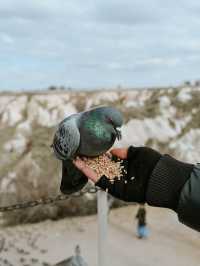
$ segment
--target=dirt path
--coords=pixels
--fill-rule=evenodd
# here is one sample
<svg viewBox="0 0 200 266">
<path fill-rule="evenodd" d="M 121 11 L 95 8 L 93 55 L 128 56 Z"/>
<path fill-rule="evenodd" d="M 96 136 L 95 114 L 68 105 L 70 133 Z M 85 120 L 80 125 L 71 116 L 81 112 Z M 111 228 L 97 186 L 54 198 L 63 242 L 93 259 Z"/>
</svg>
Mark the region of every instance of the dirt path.
<svg viewBox="0 0 200 266">
<path fill-rule="evenodd" d="M 136 224 L 134 218 L 137 208 L 133 206 L 111 211 L 109 218 L 108 253 L 108 266 L 174 266 L 200 266 L 200 234 L 187 228 L 179 223 L 174 213 L 164 210 L 152 208 L 148 208 L 148 221 L 150 229 L 150 237 L 146 240 L 138 240 L 135 233 Z M 10 264 L 15 266 L 32 265 L 42 266 L 46 262 L 52 265 L 72 255 L 76 244 L 80 245 L 83 256 L 90 266 L 97 266 L 97 221 L 96 216 L 78 218 L 66 219 L 56 222 L 48 221 L 34 225 L 19 226 L 5 229 L 0 231 L 0 239 L 5 238 L 4 250 L 0 253 L 0 266 L 9 265 L 3 260 L 7 260 Z"/>
<path fill-rule="evenodd" d="M 136 209 L 130 208 L 121 209 L 119 213 L 118 210 L 111 215 L 110 238 L 110 245 L 113 251 L 113 258 L 116 258 L 116 265 L 114 262 L 113 265 L 147 266 L 151 265 L 155 266 L 159 265 L 166 266 L 170 265 L 183 266 L 195 266 L 200 265 L 200 235 L 177 222 L 176 216 L 171 212 L 165 210 L 159 211 L 152 208 L 148 210 L 148 219 L 150 226 L 150 237 L 146 240 L 138 240 L 135 231 L 136 224 L 135 226 L 125 219 L 131 216 L 133 222 Z"/>
</svg>

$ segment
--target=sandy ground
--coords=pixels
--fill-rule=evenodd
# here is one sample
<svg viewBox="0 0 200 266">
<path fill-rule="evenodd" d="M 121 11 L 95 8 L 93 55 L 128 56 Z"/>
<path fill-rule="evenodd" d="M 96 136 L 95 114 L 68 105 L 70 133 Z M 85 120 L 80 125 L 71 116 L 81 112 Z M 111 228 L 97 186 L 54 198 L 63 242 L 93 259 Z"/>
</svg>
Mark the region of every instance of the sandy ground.
<svg viewBox="0 0 200 266">
<path fill-rule="evenodd" d="M 150 235 L 148 239 L 144 240 L 137 239 L 136 234 L 136 222 L 134 218 L 137 209 L 134 205 L 115 210 L 112 210 L 109 216 L 109 222 L 107 266 L 168 266 L 200 266 L 200 234 L 178 223 L 176 216 L 173 212 L 167 210 L 148 207 L 148 222 L 150 230 Z M 65 219 L 56 222 L 48 221 L 33 225 L 28 225 L 5 228 L 0 230 L 0 266 L 9 265 L 19 266 L 38 265 L 52 265 L 67 258 L 73 254 L 74 248 L 78 243 L 81 248 L 82 254 L 89 266 L 97 266 L 97 216 L 86 217 Z"/>
</svg>

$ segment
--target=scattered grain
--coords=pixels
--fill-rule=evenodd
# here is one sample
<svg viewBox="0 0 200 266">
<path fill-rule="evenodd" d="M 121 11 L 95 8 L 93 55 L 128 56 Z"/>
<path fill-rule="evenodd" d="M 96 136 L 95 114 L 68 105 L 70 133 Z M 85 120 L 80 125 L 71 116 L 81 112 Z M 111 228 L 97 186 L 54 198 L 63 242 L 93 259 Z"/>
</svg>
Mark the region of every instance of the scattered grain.
<svg viewBox="0 0 200 266">
<path fill-rule="evenodd" d="M 82 157 L 87 166 L 91 167 L 97 174 L 100 177 L 104 175 L 113 183 L 114 181 L 114 179 L 118 179 L 118 181 L 123 174 L 124 168 L 125 167 L 121 165 L 121 160 L 120 160 L 116 162 L 112 160 L 110 155 L 106 153 L 97 157 L 90 158 L 86 157 Z"/>
</svg>

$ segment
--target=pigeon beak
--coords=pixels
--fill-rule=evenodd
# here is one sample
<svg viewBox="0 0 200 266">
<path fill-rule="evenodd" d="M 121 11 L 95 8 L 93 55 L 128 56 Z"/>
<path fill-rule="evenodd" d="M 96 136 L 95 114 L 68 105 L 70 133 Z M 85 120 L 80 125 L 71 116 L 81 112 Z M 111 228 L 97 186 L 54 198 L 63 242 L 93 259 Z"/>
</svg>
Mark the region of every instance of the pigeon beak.
<svg viewBox="0 0 200 266">
<path fill-rule="evenodd" d="M 116 134 L 116 138 L 117 136 L 118 141 L 121 140 L 122 136 L 121 131 L 115 128 Z"/>
</svg>

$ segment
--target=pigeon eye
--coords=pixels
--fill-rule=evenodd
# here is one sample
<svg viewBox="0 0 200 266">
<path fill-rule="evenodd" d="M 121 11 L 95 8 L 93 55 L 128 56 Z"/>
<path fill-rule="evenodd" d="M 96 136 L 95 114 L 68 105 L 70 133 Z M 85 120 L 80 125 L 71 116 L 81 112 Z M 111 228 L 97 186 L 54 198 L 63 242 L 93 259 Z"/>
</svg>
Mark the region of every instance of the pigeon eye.
<svg viewBox="0 0 200 266">
<path fill-rule="evenodd" d="M 110 117 L 106 117 L 107 122 L 111 123 L 113 126 L 113 122 L 111 118 Z"/>
</svg>

